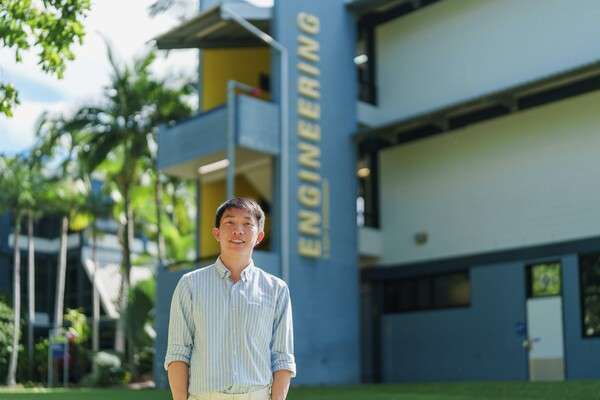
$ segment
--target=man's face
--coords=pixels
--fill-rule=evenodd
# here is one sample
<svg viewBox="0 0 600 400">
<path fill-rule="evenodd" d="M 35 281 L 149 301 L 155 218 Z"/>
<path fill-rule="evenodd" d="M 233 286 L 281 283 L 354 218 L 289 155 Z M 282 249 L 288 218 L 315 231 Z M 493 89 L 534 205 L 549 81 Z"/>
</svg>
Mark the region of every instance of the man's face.
<svg viewBox="0 0 600 400">
<path fill-rule="evenodd" d="M 231 208 L 224 212 L 220 222 L 220 227 L 211 229 L 213 235 L 220 245 L 221 254 L 232 255 L 236 254 L 241 255 L 251 254 L 254 247 L 264 239 L 264 231 L 259 231 L 258 222 L 249 211 L 243 209 Z"/>
</svg>

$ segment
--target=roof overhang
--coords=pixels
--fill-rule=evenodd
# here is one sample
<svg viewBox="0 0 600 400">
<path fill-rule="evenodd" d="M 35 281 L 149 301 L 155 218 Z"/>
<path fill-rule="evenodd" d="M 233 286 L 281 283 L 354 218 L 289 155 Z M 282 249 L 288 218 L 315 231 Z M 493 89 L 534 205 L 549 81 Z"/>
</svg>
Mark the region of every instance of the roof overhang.
<svg viewBox="0 0 600 400">
<path fill-rule="evenodd" d="M 346 0 L 346 5 L 347 9 L 357 15 L 360 15 L 375 12 L 384 12 L 394 7 L 396 7 L 405 3 L 411 3 L 416 4 L 422 2 L 418 0 L 350 0 Z"/>
<path fill-rule="evenodd" d="M 264 32 L 269 33 L 272 7 L 258 7 L 248 3 L 234 2 L 227 2 L 212 7 L 187 21 L 154 39 L 158 49 L 220 48 L 258 47 L 265 46 L 264 42 L 249 32 L 233 20 L 229 11 L 238 15 L 251 23 Z"/>
</svg>

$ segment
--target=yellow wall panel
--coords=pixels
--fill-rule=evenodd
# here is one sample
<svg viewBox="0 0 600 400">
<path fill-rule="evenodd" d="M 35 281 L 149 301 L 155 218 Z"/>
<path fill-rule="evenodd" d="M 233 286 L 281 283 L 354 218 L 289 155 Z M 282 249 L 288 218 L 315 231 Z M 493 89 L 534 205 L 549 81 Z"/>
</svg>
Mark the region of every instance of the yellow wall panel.
<svg viewBox="0 0 600 400">
<path fill-rule="evenodd" d="M 271 59 L 269 49 L 265 48 L 250 48 L 246 49 L 211 49 L 203 50 L 202 63 L 203 61 L 202 100 L 203 111 L 209 110 L 226 102 L 227 80 L 235 80 L 249 85 L 255 87 L 259 87 L 259 78 L 261 73 L 270 76 L 271 69 L 270 64 Z"/>
</svg>

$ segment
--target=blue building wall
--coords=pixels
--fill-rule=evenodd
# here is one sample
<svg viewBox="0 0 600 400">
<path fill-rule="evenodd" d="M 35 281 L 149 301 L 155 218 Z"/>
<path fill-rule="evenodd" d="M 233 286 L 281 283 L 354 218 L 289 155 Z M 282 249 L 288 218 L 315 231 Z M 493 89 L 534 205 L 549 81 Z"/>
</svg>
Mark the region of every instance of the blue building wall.
<svg viewBox="0 0 600 400">
<path fill-rule="evenodd" d="M 384 382 L 476 380 L 527 380 L 527 353 L 522 346 L 523 336 L 517 328 L 526 321 L 525 306 L 525 276 L 522 263 L 504 263 L 473 268 L 470 273 L 471 285 L 471 307 L 390 315 L 382 317 L 382 377 Z"/>
<path fill-rule="evenodd" d="M 583 338 L 582 331 L 582 318 L 581 301 L 580 278 L 578 260 L 577 255 L 570 255 L 562 258 L 563 272 L 563 303 L 566 375 L 566 379 L 600 379 L 600 373 L 599 362 L 600 358 L 600 338 Z"/>
<path fill-rule="evenodd" d="M 155 330 L 157 334 L 155 342 L 154 373 L 154 377 L 157 387 L 168 387 L 167 376 L 163 366 L 165 358 L 167 345 L 170 308 L 172 295 L 177 283 L 183 274 L 192 271 L 188 269 L 175 272 L 171 272 L 163 268 L 159 268 L 156 278 L 159 283 L 156 293 L 155 314 Z"/>
<path fill-rule="evenodd" d="M 356 210 L 356 173 L 355 146 L 351 138 L 356 129 L 356 72 L 353 60 L 355 49 L 355 21 L 347 11 L 343 0 L 303 1 L 275 1 L 272 26 L 275 36 L 289 51 L 290 74 L 288 103 L 290 108 L 290 168 L 289 172 L 290 226 L 290 288 L 294 313 L 295 353 L 297 360 L 296 384 L 337 384 L 358 382 L 360 366 L 358 307 L 359 296 L 358 285 Z M 306 236 L 321 241 L 322 253 L 315 257 L 304 256 L 299 249 L 301 234 L 299 227 L 299 212 L 307 207 L 299 202 L 299 186 L 308 183 L 299 179 L 299 146 L 302 141 L 298 133 L 300 94 L 298 89 L 300 73 L 298 65 L 301 60 L 319 68 L 318 80 L 320 85 L 318 100 L 308 99 L 320 103 L 320 115 L 316 122 L 321 127 L 319 167 L 315 170 L 320 176 L 320 182 L 312 187 L 321 189 L 321 201 L 317 207 L 311 209 L 322 217 L 319 235 Z M 318 60 L 311 62 L 298 55 L 300 34 L 318 41 Z M 318 33 L 303 33 L 299 21 L 306 14 L 319 18 Z"/>
</svg>

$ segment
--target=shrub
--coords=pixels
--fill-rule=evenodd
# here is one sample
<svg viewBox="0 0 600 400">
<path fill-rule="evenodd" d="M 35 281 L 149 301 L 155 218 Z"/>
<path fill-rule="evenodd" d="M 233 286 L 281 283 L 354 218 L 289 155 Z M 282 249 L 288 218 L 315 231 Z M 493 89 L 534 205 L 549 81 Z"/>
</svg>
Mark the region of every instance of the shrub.
<svg viewBox="0 0 600 400">
<path fill-rule="evenodd" d="M 154 352 L 154 347 L 150 346 L 146 346 L 139 351 L 135 353 L 134 357 L 134 361 L 136 365 L 136 370 L 139 375 L 146 375 L 151 374 L 153 370 Z"/>
<path fill-rule="evenodd" d="M 13 318 L 14 318 L 13 310 L 4 302 L 0 301 L 0 377 L 6 377 L 11 353 L 14 324 Z"/>
<path fill-rule="evenodd" d="M 99 352 L 93 357 L 92 372 L 83 378 L 81 382 L 82 386 L 111 386 L 124 384 L 129 382 L 130 376 L 122 367 L 121 361 L 119 357 L 113 354 L 106 352 Z"/>
</svg>

